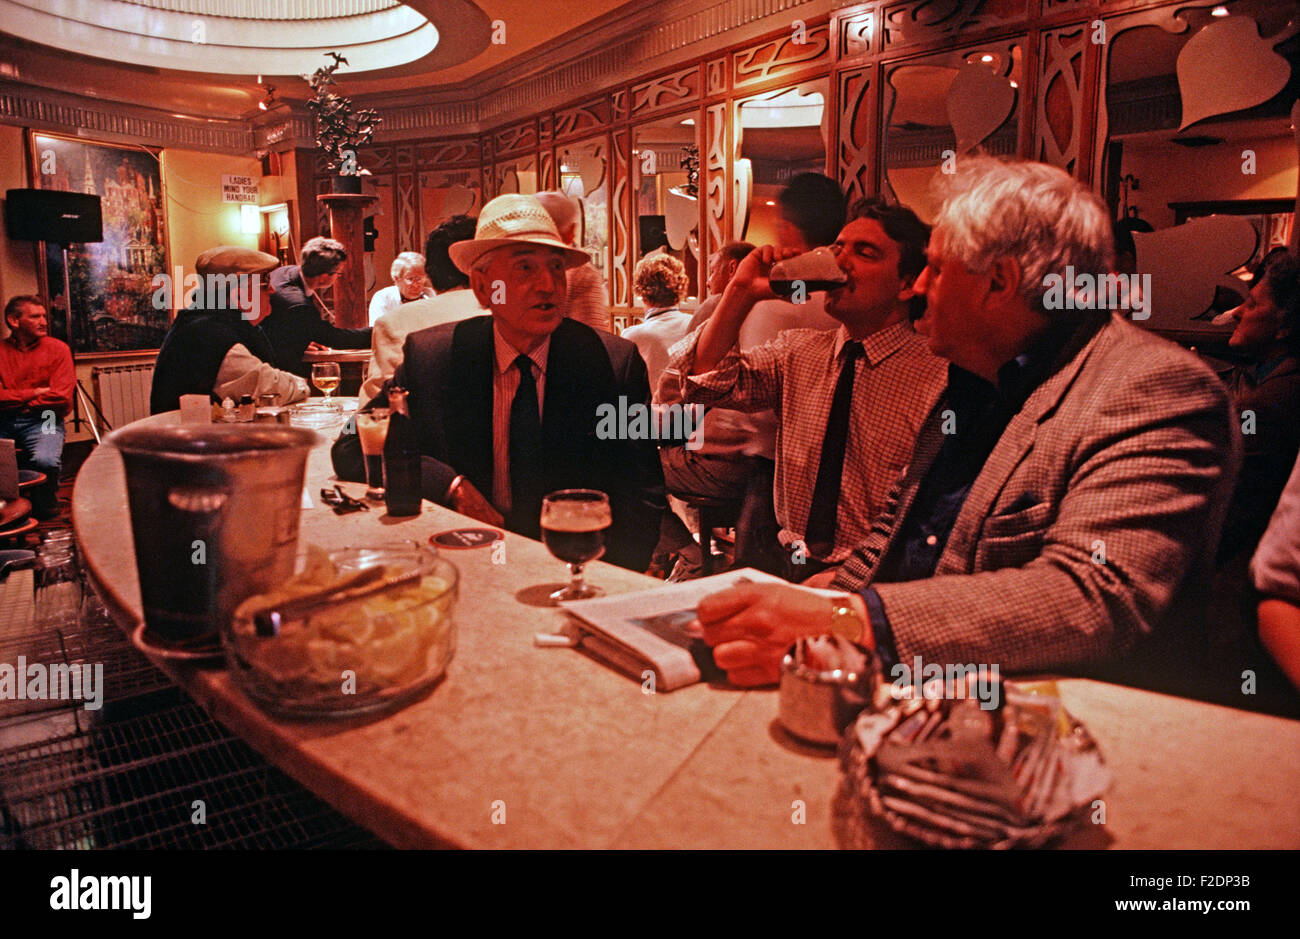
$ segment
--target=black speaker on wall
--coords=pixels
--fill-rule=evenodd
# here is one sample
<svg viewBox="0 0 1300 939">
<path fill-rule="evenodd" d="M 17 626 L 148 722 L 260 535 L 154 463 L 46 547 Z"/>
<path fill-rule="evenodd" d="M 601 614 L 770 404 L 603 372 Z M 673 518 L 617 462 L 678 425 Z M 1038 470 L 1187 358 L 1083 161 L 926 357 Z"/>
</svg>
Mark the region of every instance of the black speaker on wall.
<svg viewBox="0 0 1300 939">
<path fill-rule="evenodd" d="M 6 194 L 5 215 L 6 233 L 11 240 L 43 241 L 65 245 L 103 241 L 101 199 L 98 195 L 38 189 L 9 189 Z"/>
</svg>

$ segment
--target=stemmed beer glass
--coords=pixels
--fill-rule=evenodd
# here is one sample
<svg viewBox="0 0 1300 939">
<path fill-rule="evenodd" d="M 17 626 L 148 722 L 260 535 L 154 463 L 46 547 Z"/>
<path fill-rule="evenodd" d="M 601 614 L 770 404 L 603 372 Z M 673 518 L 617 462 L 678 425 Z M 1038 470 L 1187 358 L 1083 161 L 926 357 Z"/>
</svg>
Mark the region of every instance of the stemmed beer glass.
<svg viewBox="0 0 1300 939">
<path fill-rule="evenodd" d="M 568 586 L 549 595 L 553 602 L 591 598 L 602 595 L 602 589 L 584 583 L 583 570 L 585 564 L 602 556 L 605 549 L 605 531 L 613 521 L 607 494 L 596 490 L 570 489 L 553 492 L 544 498 L 541 513 L 542 540 L 553 555 L 569 564 L 571 581 Z"/>
<path fill-rule="evenodd" d="M 340 386 L 340 368 L 337 362 L 320 362 L 311 364 L 311 379 L 314 386 L 324 394 L 324 403 L 327 407 L 331 406 L 331 395 Z"/>
</svg>

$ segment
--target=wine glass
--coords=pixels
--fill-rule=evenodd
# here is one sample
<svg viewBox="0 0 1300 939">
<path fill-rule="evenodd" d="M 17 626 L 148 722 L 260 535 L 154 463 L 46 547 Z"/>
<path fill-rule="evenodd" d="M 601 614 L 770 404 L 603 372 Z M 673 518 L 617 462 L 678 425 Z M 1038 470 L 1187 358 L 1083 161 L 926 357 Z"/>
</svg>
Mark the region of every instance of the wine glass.
<svg viewBox="0 0 1300 939">
<path fill-rule="evenodd" d="M 364 496 L 369 500 L 379 502 L 384 500 L 383 454 L 391 413 L 389 408 L 373 408 L 368 411 L 357 413 L 356 426 L 365 460 L 368 488 Z"/>
<path fill-rule="evenodd" d="M 602 556 L 605 549 L 604 534 L 613 521 L 607 494 L 596 490 L 571 489 L 553 492 L 544 498 L 541 513 L 542 540 L 552 555 L 569 564 L 571 581 L 568 586 L 551 594 L 550 599 L 554 602 L 583 599 L 602 595 L 603 590 L 583 582 L 583 569 L 586 563 Z"/>
<path fill-rule="evenodd" d="M 340 385 L 340 368 L 338 363 L 332 362 L 321 362 L 312 364 L 311 377 L 313 385 L 325 395 L 324 405 L 328 407 L 332 406 L 331 395 Z"/>
</svg>

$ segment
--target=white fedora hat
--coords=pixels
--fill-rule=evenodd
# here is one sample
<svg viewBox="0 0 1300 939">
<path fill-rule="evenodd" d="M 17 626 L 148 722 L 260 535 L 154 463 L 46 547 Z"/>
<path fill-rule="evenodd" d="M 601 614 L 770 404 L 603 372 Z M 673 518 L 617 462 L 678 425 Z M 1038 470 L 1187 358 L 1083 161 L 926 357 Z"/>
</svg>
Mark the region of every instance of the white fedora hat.
<svg viewBox="0 0 1300 939">
<path fill-rule="evenodd" d="M 448 249 L 450 258 L 462 272 L 468 273 L 481 256 L 494 249 L 513 245 L 530 244 L 554 248 L 564 252 L 566 268 L 574 268 L 590 261 L 590 256 L 586 251 L 570 247 L 564 243 L 550 215 L 534 196 L 522 194 L 505 194 L 492 199 L 483 208 L 478 219 L 474 239 L 455 242 Z"/>
</svg>

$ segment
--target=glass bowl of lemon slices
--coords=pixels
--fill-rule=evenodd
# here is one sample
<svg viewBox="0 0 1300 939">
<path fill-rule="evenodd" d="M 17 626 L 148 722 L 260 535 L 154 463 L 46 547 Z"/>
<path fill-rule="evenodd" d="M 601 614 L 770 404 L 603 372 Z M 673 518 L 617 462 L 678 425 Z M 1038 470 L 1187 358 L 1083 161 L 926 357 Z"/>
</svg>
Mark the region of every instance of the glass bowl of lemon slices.
<svg viewBox="0 0 1300 939">
<path fill-rule="evenodd" d="M 455 607 L 458 589 L 458 570 L 429 547 L 406 542 L 328 552 L 311 546 L 300 558 L 298 574 L 271 592 L 249 597 L 238 607 L 222 635 L 227 661 L 237 685 L 265 710 L 277 716 L 313 718 L 371 715 L 403 707 L 425 694 L 439 681 L 454 653 L 456 642 Z"/>
</svg>

